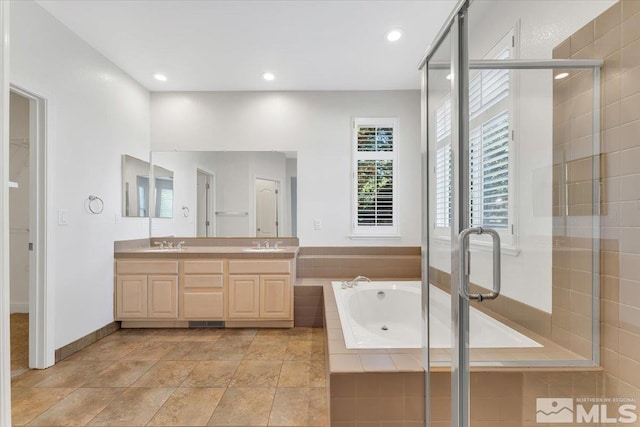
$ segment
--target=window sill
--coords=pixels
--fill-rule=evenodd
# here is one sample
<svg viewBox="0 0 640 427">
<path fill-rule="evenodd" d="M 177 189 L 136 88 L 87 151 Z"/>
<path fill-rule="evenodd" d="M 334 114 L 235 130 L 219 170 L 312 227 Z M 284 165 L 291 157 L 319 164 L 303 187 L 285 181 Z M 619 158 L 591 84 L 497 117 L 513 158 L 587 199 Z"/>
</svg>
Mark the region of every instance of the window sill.
<svg viewBox="0 0 640 427">
<path fill-rule="evenodd" d="M 353 240 L 358 240 L 363 239 L 361 240 L 382 239 L 386 239 L 391 240 L 396 239 L 400 239 L 403 237 L 400 235 L 365 235 L 355 234 L 351 234 L 347 237 Z"/>
<path fill-rule="evenodd" d="M 490 243 L 470 242 L 470 248 L 472 251 L 489 252 L 493 252 L 493 245 Z M 501 254 L 506 255 L 517 257 L 521 251 L 517 246 L 501 244 Z M 430 238 L 439 243 L 450 245 L 451 239 L 447 237 L 437 236 L 433 236 Z"/>
</svg>

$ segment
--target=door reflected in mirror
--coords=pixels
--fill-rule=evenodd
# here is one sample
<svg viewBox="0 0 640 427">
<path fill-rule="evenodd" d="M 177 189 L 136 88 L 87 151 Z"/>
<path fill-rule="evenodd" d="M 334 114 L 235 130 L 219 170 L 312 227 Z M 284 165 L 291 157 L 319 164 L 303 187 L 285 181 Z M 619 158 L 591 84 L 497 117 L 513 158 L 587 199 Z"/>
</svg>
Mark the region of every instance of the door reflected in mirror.
<svg viewBox="0 0 640 427">
<path fill-rule="evenodd" d="M 151 222 L 151 237 L 171 236 L 190 237 L 256 237 L 266 239 L 295 236 L 296 228 L 297 192 L 297 152 L 253 151 L 232 152 L 228 151 L 208 152 L 204 151 L 188 152 L 152 152 L 152 163 L 171 173 L 171 212 L 173 216 L 156 215 Z M 159 204 L 160 194 L 157 189 L 156 212 L 164 212 Z M 168 186 L 168 181 L 160 184 Z"/>
<path fill-rule="evenodd" d="M 128 155 L 122 155 L 122 217 L 149 217 L 150 185 L 149 179 L 150 167 L 149 162 L 144 161 Z"/>
</svg>

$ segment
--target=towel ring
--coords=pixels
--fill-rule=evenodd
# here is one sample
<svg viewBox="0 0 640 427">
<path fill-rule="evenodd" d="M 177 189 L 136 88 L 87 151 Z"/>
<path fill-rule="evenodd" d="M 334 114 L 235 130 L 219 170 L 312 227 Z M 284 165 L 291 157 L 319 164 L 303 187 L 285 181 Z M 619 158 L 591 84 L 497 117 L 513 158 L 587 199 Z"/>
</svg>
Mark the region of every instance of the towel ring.
<svg viewBox="0 0 640 427">
<path fill-rule="evenodd" d="M 190 212 L 189 208 L 186 206 L 182 206 L 183 215 L 186 219 L 189 216 Z"/>
<path fill-rule="evenodd" d="M 88 207 L 89 211 L 93 214 L 100 214 L 103 212 L 104 208 L 104 204 L 103 200 L 99 197 L 94 195 L 89 195 L 88 198 Z"/>
</svg>

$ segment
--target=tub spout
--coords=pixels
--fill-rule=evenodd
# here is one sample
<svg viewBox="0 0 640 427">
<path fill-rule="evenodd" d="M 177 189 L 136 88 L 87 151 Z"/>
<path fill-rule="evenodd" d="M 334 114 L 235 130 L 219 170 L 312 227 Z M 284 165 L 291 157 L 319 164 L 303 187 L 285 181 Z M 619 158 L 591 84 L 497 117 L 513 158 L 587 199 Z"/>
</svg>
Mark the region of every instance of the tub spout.
<svg viewBox="0 0 640 427">
<path fill-rule="evenodd" d="M 347 281 L 347 287 L 350 287 L 357 286 L 358 283 L 362 281 L 370 282 L 372 281 L 368 278 L 364 276 L 358 276 L 348 283 Z"/>
</svg>

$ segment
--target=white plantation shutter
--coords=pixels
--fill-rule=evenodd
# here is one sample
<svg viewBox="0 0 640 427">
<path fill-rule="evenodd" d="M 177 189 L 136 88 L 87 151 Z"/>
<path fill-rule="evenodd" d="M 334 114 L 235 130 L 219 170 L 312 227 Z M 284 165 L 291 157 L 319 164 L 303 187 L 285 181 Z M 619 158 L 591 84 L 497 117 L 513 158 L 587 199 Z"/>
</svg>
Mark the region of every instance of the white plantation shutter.
<svg viewBox="0 0 640 427">
<path fill-rule="evenodd" d="M 509 112 L 504 112 L 471 131 L 470 140 L 470 223 L 472 227 L 481 226 L 496 228 L 507 228 L 509 223 L 509 211 L 508 207 L 509 195 Z"/>
<path fill-rule="evenodd" d="M 452 183 L 451 176 L 451 146 L 448 144 L 437 149 L 436 158 L 436 227 L 450 227 L 451 223 L 451 187 Z"/>
<path fill-rule="evenodd" d="M 397 195 L 396 191 L 397 183 L 397 119 L 371 119 L 359 118 L 354 120 L 354 146 L 353 150 L 354 190 L 354 206 L 352 231 L 354 235 L 397 235 L 398 226 L 397 221 Z"/>
</svg>

